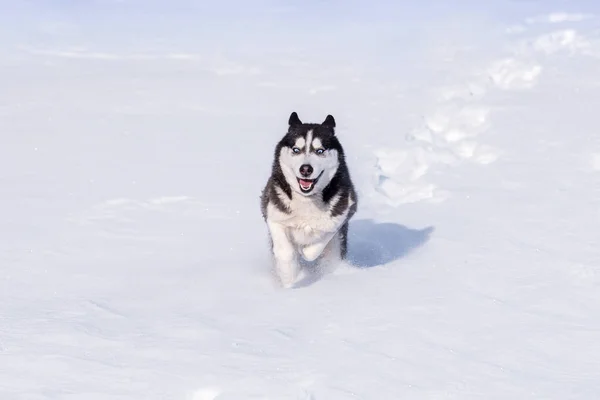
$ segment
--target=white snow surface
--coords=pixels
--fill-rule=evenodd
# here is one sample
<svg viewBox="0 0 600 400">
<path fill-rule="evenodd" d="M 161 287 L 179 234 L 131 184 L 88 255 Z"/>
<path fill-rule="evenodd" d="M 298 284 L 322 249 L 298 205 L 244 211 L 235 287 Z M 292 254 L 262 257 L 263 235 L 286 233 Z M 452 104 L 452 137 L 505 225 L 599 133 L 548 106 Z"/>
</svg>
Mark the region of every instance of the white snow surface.
<svg viewBox="0 0 600 400">
<path fill-rule="evenodd" d="M 415 399 L 600 399 L 600 139 L 598 117 L 600 98 L 600 5 L 590 1 L 425 1 L 417 2 L 299 1 L 217 2 L 121 0 L 3 2 L 0 18 L 0 400 L 84 399 L 273 400 Z M 306 274 L 292 290 L 278 287 L 270 275 L 267 230 L 259 211 L 259 197 L 270 171 L 274 146 L 284 132 L 292 110 L 304 121 L 321 122 L 328 113 L 334 115 L 359 197 L 359 211 L 350 226 L 349 262 L 323 278 Z"/>
</svg>

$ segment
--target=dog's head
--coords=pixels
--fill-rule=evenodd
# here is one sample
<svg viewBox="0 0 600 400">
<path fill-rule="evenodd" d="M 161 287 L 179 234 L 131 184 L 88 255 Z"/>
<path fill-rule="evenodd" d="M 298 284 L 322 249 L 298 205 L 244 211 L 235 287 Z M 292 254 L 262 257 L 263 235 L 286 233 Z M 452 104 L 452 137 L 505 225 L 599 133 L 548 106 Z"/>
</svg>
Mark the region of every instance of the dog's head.
<svg viewBox="0 0 600 400">
<path fill-rule="evenodd" d="M 320 124 L 308 123 L 302 123 L 295 111 L 290 115 L 288 131 L 278 145 L 278 161 L 285 178 L 292 189 L 304 196 L 311 196 L 322 191 L 334 177 L 344 156 L 342 148 L 335 134 L 335 121 L 331 114 L 327 116 L 324 122 Z"/>
</svg>

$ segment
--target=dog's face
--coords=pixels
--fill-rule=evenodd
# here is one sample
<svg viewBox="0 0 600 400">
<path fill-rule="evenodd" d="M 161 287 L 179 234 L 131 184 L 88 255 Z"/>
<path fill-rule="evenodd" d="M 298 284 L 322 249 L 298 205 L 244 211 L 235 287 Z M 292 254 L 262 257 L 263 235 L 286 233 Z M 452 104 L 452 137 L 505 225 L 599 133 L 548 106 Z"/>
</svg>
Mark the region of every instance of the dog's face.
<svg viewBox="0 0 600 400">
<path fill-rule="evenodd" d="M 311 196 L 322 191 L 328 184 L 336 173 L 340 163 L 340 157 L 343 157 L 343 151 L 335 133 L 335 119 L 329 114 L 322 124 L 303 124 L 294 111 L 289 118 L 289 128 L 287 133 L 278 145 L 279 151 L 279 165 L 289 185 L 298 193 L 304 196 Z"/>
</svg>

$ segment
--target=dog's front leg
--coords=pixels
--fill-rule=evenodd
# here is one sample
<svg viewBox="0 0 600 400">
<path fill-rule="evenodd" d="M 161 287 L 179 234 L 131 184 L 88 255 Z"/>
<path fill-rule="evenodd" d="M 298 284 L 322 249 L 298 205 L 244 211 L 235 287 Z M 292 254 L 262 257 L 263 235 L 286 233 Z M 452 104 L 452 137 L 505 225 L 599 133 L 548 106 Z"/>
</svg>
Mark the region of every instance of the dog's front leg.
<svg viewBox="0 0 600 400">
<path fill-rule="evenodd" d="M 335 235 L 337 234 L 337 230 L 330 233 L 326 233 L 320 240 L 315 243 L 313 243 L 302 248 L 302 254 L 305 260 L 311 262 L 315 260 L 319 257 Z"/>
<path fill-rule="evenodd" d="M 299 271 L 299 266 L 296 251 L 284 226 L 274 222 L 270 222 L 268 225 L 271 237 L 273 248 L 272 246 L 275 266 L 275 271 L 283 286 L 287 288 L 291 287 L 295 281 Z"/>
</svg>

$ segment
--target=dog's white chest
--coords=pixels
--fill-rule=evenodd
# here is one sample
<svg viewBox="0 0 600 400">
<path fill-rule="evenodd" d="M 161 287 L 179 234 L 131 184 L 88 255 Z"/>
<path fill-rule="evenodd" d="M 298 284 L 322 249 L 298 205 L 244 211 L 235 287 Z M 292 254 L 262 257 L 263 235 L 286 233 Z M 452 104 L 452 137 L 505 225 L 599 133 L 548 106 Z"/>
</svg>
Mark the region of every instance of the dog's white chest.
<svg viewBox="0 0 600 400">
<path fill-rule="evenodd" d="M 336 229 L 336 223 L 330 212 L 328 205 L 317 199 L 299 198 L 295 196 L 288 202 L 289 214 L 283 213 L 276 210 L 271 216 L 274 220 L 287 228 L 289 234 L 297 244 L 311 244 L 320 239 L 326 234 Z"/>
</svg>

